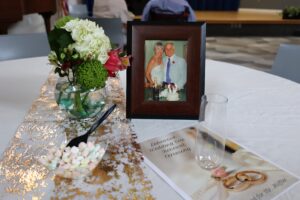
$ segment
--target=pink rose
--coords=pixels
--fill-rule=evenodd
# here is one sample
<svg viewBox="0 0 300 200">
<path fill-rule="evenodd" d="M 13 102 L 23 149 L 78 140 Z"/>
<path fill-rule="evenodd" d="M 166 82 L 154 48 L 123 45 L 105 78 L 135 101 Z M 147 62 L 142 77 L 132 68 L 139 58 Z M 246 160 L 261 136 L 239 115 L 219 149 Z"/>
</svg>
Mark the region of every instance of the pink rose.
<svg viewBox="0 0 300 200">
<path fill-rule="evenodd" d="M 226 173 L 226 167 L 220 167 L 218 168 L 217 168 L 213 170 L 212 171 L 212 177 L 217 178 L 223 178 L 229 175 L 227 171 Z"/>
</svg>

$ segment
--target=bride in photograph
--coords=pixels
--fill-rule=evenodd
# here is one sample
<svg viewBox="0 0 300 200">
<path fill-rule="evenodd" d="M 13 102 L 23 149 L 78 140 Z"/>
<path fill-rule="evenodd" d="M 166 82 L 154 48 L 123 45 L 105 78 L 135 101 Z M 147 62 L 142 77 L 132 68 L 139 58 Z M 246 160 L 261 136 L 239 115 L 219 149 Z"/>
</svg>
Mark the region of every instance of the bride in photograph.
<svg viewBox="0 0 300 200">
<path fill-rule="evenodd" d="M 163 79 L 164 79 L 163 74 L 164 73 L 163 68 L 163 60 L 162 60 L 164 49 L 163 45 L 161 42 L 157 42 L 154 47 L 154 54 L 149 61 L 146 68 L 146 72 L 145 75 L 147 80 L 146 87 L 155 87 L 158 85 L 162 85 Z"/>
</svg>

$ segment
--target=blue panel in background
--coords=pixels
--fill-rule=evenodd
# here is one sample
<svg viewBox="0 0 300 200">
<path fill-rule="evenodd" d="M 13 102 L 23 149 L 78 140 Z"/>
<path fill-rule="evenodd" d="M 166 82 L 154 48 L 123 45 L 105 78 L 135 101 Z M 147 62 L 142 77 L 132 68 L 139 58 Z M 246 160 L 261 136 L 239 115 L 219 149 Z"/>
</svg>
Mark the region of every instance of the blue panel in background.
<svg viewBox="0 0 300 200">
<path fill-rule="evenodd" d="M 191 6 L 194 10 L 215 10 L 220 11 L 224 10 L 229 11 L 234 11 L 238 10 L 240 4 L 240 0 L 187 0 Z"/>
</svg>

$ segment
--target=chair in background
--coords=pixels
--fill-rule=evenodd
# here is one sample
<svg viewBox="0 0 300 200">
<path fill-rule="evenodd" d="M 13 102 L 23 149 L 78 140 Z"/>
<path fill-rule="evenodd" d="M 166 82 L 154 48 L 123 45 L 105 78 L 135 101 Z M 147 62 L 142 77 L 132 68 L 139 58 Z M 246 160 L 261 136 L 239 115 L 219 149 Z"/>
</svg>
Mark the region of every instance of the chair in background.
<svg viewBox="0 0 300 200">
<path fill-rule="evenodd" d="M 123 48 L 125 43 L 125 39 L 126 37 L 124 32 L 123 34 L 123 26 L 122 22 L 120 18 L 89 18 L 90 20 L 95 22 L 104 29 L 105 34 L 110 38 L 111 43 L 117 47 Z"/>
<path fill-rule="evenodd" d="M 45 33 L 31 33 L 33 34 L 29 34 L 7 35 L 0 35 L 0 61 L 2 60 L 6 60 L 22 58 L 35 57 L 44 56 L 48 55 L 50 51 L 50 47 L 48 41 L 47 34 Z"/>
<path fill-rule="evenodd" d="M 300 45 L 281 44 L 277 52 L 277 54 L 271 70 L 271 73 L 296 82 L 300 83 Z"/>
<path fill-rule="evenodd" d="M 87 18 L 88 16 L 88 12 L 87 5 L 85 4 L 68 4 L 68 7 L 69 15 L 73 17 L 83 18 Z"/>
<path fill-rule="evenodd" d="M 166 10 L 162 10 L 158 8 L 151 8 L 149 15 L 149 21 L 170 21 L 183 22 L 187 22 L 190 13 L 189 12 L 189 8 L 187 7 L 185 7 L 185 10 L 181 13 L 176 14 L 171 12 L 171 11 Z"/>
</svg>

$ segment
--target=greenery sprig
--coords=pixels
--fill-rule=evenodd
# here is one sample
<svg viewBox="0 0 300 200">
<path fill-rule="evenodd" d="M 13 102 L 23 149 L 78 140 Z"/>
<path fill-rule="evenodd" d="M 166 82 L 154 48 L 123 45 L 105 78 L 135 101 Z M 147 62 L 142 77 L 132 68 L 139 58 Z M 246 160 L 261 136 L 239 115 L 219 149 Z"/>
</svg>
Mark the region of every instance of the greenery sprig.
<svg viewBox="0 0 300 200">
<path fill-rule="evenodd" d="M 283 19 L 300 19 L 300 7 L 290 6 L 291 7 L 287 7 L 283 9 L 282 13 Z"/>
</svg>

